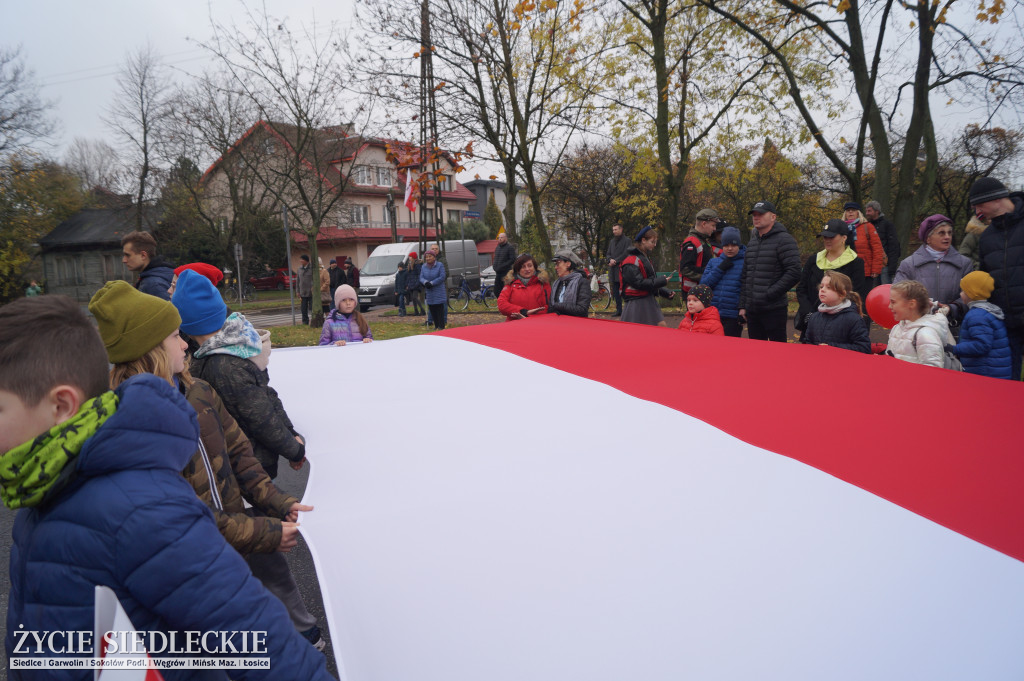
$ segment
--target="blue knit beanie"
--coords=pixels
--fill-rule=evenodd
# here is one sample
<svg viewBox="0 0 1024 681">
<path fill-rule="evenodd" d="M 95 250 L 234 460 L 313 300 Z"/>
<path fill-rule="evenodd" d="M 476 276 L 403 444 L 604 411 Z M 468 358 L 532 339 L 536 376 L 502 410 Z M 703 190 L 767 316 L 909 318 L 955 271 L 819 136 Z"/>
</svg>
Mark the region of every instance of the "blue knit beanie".
<svg viewBox="0 0 1024 681">
<path fill-rule="evenodd" d="M 741 240 L 740 233 L 737 227 L 733 226 L 727 226 L 723 231 L 721 237 L 721 242 L 722 246 L 733 245 L 741 245 Z"/>
<path fill-rule="evenodd" d="M 204 335 L 214 333 L 222 328 L 227 316 L 227 307 L 218 291 L 207 278 L 187 269 L 179 275 L 172 302 L 179 312 L 182 319 L 180 330 L 190 335 Z"/>
</svg>

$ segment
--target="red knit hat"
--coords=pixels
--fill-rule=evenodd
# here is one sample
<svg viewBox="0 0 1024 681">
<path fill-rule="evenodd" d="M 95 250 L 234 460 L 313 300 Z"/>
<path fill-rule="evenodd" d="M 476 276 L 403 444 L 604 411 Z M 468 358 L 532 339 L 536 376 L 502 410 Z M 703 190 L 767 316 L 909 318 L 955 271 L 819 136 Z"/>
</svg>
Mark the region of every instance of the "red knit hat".
<svg viewBox="0 0 1024 681">
<path fill-rule="evenodd" d="M 417 259 L 417 257 L 418 257 L 416 252 L 410 252 L 409 254 L 409 258 L 412 259 Z"/>
<path fill-rule="evenodd" d="M 194 271 L 210 280 L 213 285 L 217 286 L 224 278 L 223 272 L 218 268 L 210 264 L 199 262 L 182 265 L 174 270 L 174 275 L 180 275 L 183 271 L 188 270 Z"/>
</svg>

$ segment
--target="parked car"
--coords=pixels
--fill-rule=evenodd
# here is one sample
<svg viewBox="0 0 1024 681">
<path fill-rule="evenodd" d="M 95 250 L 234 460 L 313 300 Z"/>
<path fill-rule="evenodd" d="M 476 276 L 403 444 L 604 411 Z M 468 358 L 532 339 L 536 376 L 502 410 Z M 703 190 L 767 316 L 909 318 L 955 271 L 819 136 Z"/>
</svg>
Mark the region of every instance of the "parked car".
<svg viewBox="0 0 1024 681">
<path fill-rule="evenodd" d="M 288 268 L 278 268 L 271 271 L 266 271 L 258 276 L 251 277 L 249 281 L 256 290 L 285 290 L 289 283 Z M 295 286 L 296 278 L 293 272 L 290 283 Z"/>
<path fill-rule="evenodd" d="M 496 273 L 493 266 L 489 266 L 481 271 L 481 287 L 486 287 L 488 286 L 493 287 L 495 283 Z"/>
</svg>

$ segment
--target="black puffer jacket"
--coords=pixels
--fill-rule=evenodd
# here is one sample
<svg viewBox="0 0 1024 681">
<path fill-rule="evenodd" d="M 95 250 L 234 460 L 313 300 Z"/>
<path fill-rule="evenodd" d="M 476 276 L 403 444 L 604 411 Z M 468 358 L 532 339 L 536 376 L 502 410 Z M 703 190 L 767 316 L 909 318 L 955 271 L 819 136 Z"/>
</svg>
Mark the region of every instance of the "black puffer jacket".
<svg viewBox="0 0 1024 681">
<path fill-rule="evenodd" d="M 294 462 L 301 461 L 305 455 L 305 447 L 295 439 L 296 433 L 275 390 L 269 386 L 269 376 L 265 370 L 261 370 L 250 360 L 227 354 L 211 354 L 200 358 L 193 358 L 190 368 L 192 374 L 210 384 L 220 397 L 228 411 L 251 441 L 253 451 L 266 473 L 272 478 L 277 477 L 278 455 Z"/>
<path fill-rule="evenodd" d="M 796 290 L 799 307 L 795 320 L 795 328 L 801 331 L 805 329 L 808 316 L 816 312 L 819 303 L 818 294 L 818 288 L 826 272 L 818 264 L 818 254 L 812 254 L 806 261 Z M 854 291 L 865 301 L 868 291 L 864 271 L 864 262 L 860 257 L 856 258 L 834 270 L 847 276 L 851 279 Z"/>
<path fill-rule="evenodd" d="M 891 276 L 895 275 L 900 259 L 902 251 L 899 238 L 897 237 L 895 226 L 884 215 L 880 215 L 873 223 L 877 231 L 887 258 L 887 263 L 885 267 Z"/>
<path fill-rule="evenodd" d="M 798 244 L 781 222 L 776 222 L 764 236 L 759 236 L 755 229 L 747 245 L 741 284 L 740 308 L 750 312 L 762 312 L 787 307 L 787 291 L 799 281 L 801 272 Z"/>
<path fill-rule="evenodd" d="M 1006 316 L 1005 323 L 1008 329 L 1019 331 L 1024 328 L 1024 193 L 1014 191 L 1009 197 L 1015 205 L 1013 211 L 993 219 L 989 227 L 982 233 L 979 242 L 980 269 L 991 274 L 995 282 L 995 288 L 990 298 L 991 302 L 1003 310 Z"/>
<path fill-rule="evenodd" d="M 810 318 L 807 328 L 802 334 L 800 342 L 806 344 L 826 344 L 831 346 L 869 354 L 871 350 L 871 344 L 867 329 L 856 307 L 852 305 L 834 313 L 815 312 Z"/>
<path fill-rule="evenodd" d="M 573 272 L 563 278 L 557 279 L 553 285 L 548 309 L 548 313 L 556 313 L 562 315 L 582 317 L 588 317 L 590 304 L 592 296 L 591 285 L 591 278 L 579 272 Z M 570 286 L 573 279 L 577 279 L 575 295 L 572 300 L 566 299 L 561 302 L 556 302 L 561 294 L 562 289 Z"/>
</svg>

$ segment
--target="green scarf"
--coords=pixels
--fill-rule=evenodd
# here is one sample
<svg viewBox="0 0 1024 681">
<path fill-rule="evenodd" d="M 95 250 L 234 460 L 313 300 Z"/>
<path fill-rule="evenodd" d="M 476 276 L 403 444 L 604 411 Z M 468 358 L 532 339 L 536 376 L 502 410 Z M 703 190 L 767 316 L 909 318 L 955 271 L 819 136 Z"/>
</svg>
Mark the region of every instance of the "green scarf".
<svg viewBox="0 0 1024 681">
<path fill-rule="evenodd" d="M 0 496 L 7 507 L 11 509 L 37 506 L 58 493 L 74 478 L 76 466 L 75 462 L 84 444 L 117 409 L 118 398 L 111 390 L 84 403 L 75 416 L 31 440 L 14 448 L 0 458 Z"/>
</svg>

